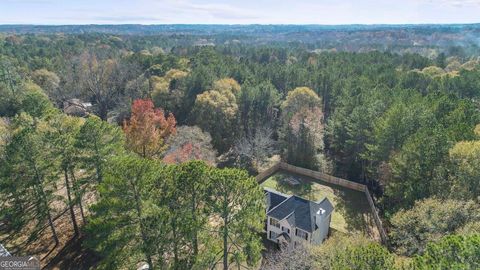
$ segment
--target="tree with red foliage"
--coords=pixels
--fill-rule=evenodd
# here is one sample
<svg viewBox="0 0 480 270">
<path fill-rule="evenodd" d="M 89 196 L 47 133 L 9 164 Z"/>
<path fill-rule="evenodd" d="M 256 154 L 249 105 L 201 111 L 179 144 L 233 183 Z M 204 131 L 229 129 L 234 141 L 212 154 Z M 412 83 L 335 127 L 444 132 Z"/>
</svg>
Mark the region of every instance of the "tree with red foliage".
<svg viewBox="0 0 480 270">
<path fill-rule="evenodd" d="M 131 110 L 132 111 L 130 119 L 124 121 L 123 128 L 126 134 L 127 142 L 127 148 L 145 158 L 159 158 L 167 148 L 167 139 L 176 133 L 176 120 L 171 112 L 166 118 L 164 111 L 158 108 L 154 108 L 153 100 L 147 99 L 138 99 L 133 102 Z"/>
<path fill-rule="evenodd" d="M 176 151 L 169 153 L 164 157 L 163 161 L 170 164 L 180 164 L 187 161 L 192 160 L 200 160 L 202 159 L 201 154 L 201 152 L 198 146 L 196 146 L 191 143 L 186 143 L 185 145 L 181 146 L 181 148 Z"/>
<path fill-rule="evenodd" d="M 212 139 L 209 133 L 202 131 L 198 126 L 179 126 L 177 129 L 177 134 L 169 140 L 169 148 L 164 156 L 163 161 L 170 164 L 179 164 L 191 160 L 202 160 L 214 167 L 216 163 L 216 156 L 217 154 L 211 143 Z"/>
</svg>

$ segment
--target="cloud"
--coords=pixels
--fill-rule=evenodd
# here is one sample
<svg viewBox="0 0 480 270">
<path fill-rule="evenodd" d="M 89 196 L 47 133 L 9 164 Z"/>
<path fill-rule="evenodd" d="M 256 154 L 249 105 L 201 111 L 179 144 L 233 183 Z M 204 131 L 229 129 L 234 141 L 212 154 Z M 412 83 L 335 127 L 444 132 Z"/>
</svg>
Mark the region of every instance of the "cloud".
<svg viewBox="0 0 480 270">
<path fill-rule="evenodd" d="M 52 0 L 0 0 L 0 4 L 2 2 L 4 3 L 11 4 L 15 4 L 32 5 L 37 5 L 52 4 L 55 2 Z"/>
<path fill-rule="evenodd" d="M 185 17 L 189 17 L 193 20 L 200 18 L 197 16 L 206 16 L 212 19 L 221 19 L 226 21 L 231 20 L 248 20 L 261 18 L 261 15 L 254 11 L 235 6 L 230 4 L 222 3 L 194 3 L 190 1 L 186 0 L 165 0 L 156 2 L 162 7 L 173 11 L 180 16 Z"/>
<path fill-rule="evenodd" d="M 87 0 L 0 0 L 0 23 L 75 24 L 84 24 L 97 23 L 101 24 L 134 23 L 151 24 L 180 23 L 193 24 L 197 23 L 212 24 L 293 23 L 299 24 L 306 23 L 335 24 L 366 23 L 452 23 L 479 22 L 480 0 L 407 0 L 403 1 L 365 0 L 227 0 Z"/>
<path fill-rule="evenodd" d="M 137 16 L 121 15 L 117 15 L 115 16 L 93 16 L 90 18 L 94 21 L 112 23 L 126 23 L 124 22 L 133 23 L 135 22 L 142 23 L 159 22 L 166 21 L 162 18 L 151 16 Z"/>
<path fill-rule="evenodd" d="M 426 0 L 430 3 L 434 4 L 438 4 L 446 6 L 460 7 L 473 6 L 480 6 L 480 0 Z"/>
<path fill-rule="evenodd" d="M 257 11 L 239 7 L 229 3 L 215 3 L 211 0 L 201 2 L 202 0 L 195 2 L 188 0 L 139 0 L 135 1 L 117 0 L 108 0 L 95 5 L 90 5 L 89 2 L 80 3 L 73 5 L 65 5 L 62 13 L 53 15 L 51 14 L 42 14 L 42 21 L 58 23 L 67 23 L 71 22 L 80 23 L 104 23 L 108 24 L 127 23 L 141 23 L 146 24 L 171 23 L 250 23 L 263 17 Z M 112 6 L 107 3 L 118 1 L 116 6 Z M 50 1 L 48 0 L 35 0 L 38 1 Z M 24 1 L 33 1 L 31 0 L 21 0 Z M 235 2 L 239 5 L 241 2 Z"/>
</svg>

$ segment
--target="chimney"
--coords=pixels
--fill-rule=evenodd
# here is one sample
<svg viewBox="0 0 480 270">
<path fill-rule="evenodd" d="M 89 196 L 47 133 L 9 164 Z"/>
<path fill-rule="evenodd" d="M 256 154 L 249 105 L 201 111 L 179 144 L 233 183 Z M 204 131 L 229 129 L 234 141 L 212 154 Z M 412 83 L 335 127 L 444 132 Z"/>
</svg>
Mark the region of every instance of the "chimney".
<svg viewBox="0 0 480 270">
<path fill-rule="evenodd" d="M 316 212 L 315 217 L 315 222 L 320 228 L 320 225 L 323 221 L 324 215 L 326 211 L 322 208 L 318 208 L 320 209 Z"/>
</svg>

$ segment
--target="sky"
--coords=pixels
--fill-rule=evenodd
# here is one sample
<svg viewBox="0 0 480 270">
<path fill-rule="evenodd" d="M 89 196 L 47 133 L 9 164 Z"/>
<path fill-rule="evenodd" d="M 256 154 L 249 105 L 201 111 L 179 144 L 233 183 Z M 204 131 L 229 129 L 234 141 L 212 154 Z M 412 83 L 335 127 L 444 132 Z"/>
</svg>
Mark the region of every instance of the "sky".
<svg viewBox="0 0 480 270">
<path fill-rule="evenodd" d="M 373 24 L 480 23 L 480 0 L 344 0 L 340 1 L 326 0 L 184 0 L 51 0 L 0 0 L 0 24 L 137 24 L 325 24 L 329 25 L 348 24 Z"/>
</svg>

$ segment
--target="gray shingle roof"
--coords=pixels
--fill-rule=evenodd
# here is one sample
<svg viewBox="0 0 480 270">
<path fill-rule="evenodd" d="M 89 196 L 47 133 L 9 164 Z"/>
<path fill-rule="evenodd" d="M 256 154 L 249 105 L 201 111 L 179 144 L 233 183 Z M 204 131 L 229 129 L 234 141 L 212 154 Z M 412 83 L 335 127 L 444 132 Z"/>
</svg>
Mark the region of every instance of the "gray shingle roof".
<svg viewBox="0 0 480 270">
<path fill-rule="evenodd" d="M 11 256 L 11 255 L 1 243 L 0 245 L 0 257 L 4 257 Z"/>
<path fill-rule="evenodd" d="M 266 195 L 270 197 L 266 199 L 269 199 L 269 209 L 266 210 L 269 211 L 273 208 L 275 207 L 282 202 L 286 200 L 289 196 L 278 192 L 274 190 L 266 188 L 265 187 Z"/>
<path fill-rule="evenodd" d="M 322 201 L 318 202 L 319 205 L 322 210 L 323 208 L 326 212 L 327 216 L 333 212 L 334 208 L 331 202 L 325 197 Z"/>
<path fill-rule="evenodd" d="M 315 215 L 320 209 L 324 210 L 323 214 L 326 216 L 330 215 L 333 211 L 333 206 L 330 201 L 326 198 L 319 202 L 313 202 L 294 195 L 289 196 L 287 197 L 283 196 L 284 200 L 281 200 L 281 193 L 266 189 L 267 196 L 270 196 L 271 204 L 267 211 L 267 215 L 281 221 L 286 218 L 290 225 L 311 233 L 316 230 Z"/>
</svg>

